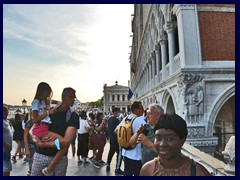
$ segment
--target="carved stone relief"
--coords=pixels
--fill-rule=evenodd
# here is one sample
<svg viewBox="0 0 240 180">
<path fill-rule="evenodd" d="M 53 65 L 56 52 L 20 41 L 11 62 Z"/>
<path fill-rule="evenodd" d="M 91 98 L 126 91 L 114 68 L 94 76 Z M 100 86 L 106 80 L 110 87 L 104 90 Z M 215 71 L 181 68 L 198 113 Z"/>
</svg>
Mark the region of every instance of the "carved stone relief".
<svg viewBox="0 0 240 180">
<path fill-rule="evenodd" d="M 185 120 L 186 120 L 188 124 L 199 124 L 204 114 L 204 96 L 203 89 L 202 76 L 203 75 L 187 73 L 189 74 L 184 74 L 179 77 L 178 82 L 178 96 L 179 104 L 183 106 L 184 107 L 182 112 L 185 116 Z"/>
<path fill-rule="evenodd" d="M 231 136 L 231 137 L 227 143 L 225 149 L 222 153 L 224 156 L 224 158 L 227 163 L 227 164 L 224 168 L 225 171 L 229 173 L 235 174 L 235 136 Z"/>
<path fill-rule="evenodd" d="M 210 140 L 206 140 L 208 141 L 195 141 L 189 142 L 189 144 L 195 147 L 200 147 L 207 146 L 205 147 L 212 146 L 216 146 L 218 142 L 216 141 Z"/>
<path fill-rule="evenodd" d="M 205 127 L 189 127 L 188 130 L 188 137 L 191 138 L 195 138 L 204 137 L 205 129 Z"/>
</svg>

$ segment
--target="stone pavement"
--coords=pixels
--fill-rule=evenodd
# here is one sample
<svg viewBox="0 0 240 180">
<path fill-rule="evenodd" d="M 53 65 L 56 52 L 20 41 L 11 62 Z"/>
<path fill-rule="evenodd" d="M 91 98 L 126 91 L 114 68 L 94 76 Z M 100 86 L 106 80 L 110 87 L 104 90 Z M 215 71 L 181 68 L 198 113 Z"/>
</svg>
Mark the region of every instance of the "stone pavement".
<svg viewBox="0 0 240 180">
<path fill-rule="evenodd" d="M 118 176 L 120 175 L 116 175 L 114 171 L 115 171 L 116 159 L 116 153 L 114 156 L 111 163 L 111 168 L 109 172 L 106 171 L 106 164 L 102 164 L 102 165 L 100 169 L 95 168 L 90 160 L 89 159 L 90 163 L 85 164 L 81 163 L 78 163 L 76 155 L 75 154 L 75 158 L 72 157 L 71 146 L 70 146 L 68 154 L 69 159 L 68 163 L 67 176 Z M 13 176 L 25 176 L 27 175 L 28 167 L 28 163 L 27 163 L 22 160 L 25 158 L 20 159 L 19 160 L 17 156 L 17 163 L 12 163 L 12 170 L 10 175 Z M 104 149 L 103 158 L 102 158 L 104 162 L 106 162 L 109 149 L 109 143 L 107 142 Z M 90 150 L 88 154 L 90 158 L 92 155 L 92 151 Z M 122 161 L 122 164 L 121 169 L 123 170 L 124 165 Z M 12 151 L 12 155 L 15 150 L 14 148 Z M 76 144 L 76 151 L 77 149 L 77 142 Z M 15 145 L 13 145 L 13 148 L 17 146 Z"/>
</svg>

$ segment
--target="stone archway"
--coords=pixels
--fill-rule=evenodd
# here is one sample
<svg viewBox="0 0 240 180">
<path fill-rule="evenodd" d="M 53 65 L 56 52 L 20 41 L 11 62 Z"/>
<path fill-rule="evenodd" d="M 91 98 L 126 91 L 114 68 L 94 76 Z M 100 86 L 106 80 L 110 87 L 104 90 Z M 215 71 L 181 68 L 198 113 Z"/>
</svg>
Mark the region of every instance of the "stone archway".
<svg viewBox="0 0 240 180">
<path fill-rule="evenodd" d="M 166 113 L 176 113 L 175 107 L 177 107 L 176 104 L 176 100 L 174 98 L 174 94 L 170 89 L 166 89 L 163 94 L 162 102 L 164 109 Z"/>
<path fill-rule="evenodd" d="M 224 156 L 223 158 L 222 152 L 225 148 L 227 143 L 232 135 L 235 135 L 235 95 L 233 96 L 231 96 L 223 105 L 220 109 L 216 117 L 216 118 L 213 130 L 213 136 L 216 136 L 218 139 L 218 143 L 216 149 L 213 155 L 219 159 L 224 161 Z"/>
<path fill-rule="evenodd" d="M 225 103 L 232 97 L 236 98 L 235 97 L 235 84 L 234 84 L 226 89 L 221 93 L 220 93 L 216 99 L 212 104 L 211 108 L 209 112 L 209 115 L 207 119 L 208 120 L 208 124 L 207 129 L 206 136 L 213 136 L 213 132 L 214 126 L 217 116 L 219 113 L 219 112 Z M 234 125 L 235 123 L 235 118 L 234 120 Z M 234 107 L 235 109 L 235 105 L 234 103 Z"/>
<path fill-rule="evenodd" d="M 166 112 L 169 113 L 175 113 L 175 111 L 173 101 L 171 95 L 168 99 L 168 100 L 166 108 Z"/>
</svg>

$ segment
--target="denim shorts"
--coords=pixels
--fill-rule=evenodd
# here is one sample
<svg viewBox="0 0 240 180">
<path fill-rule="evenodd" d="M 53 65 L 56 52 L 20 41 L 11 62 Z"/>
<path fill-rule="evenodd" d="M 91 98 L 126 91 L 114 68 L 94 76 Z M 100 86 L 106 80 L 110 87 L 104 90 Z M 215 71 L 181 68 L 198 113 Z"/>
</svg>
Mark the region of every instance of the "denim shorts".
<svg viewBox="0 0 240 180">
<path fill-rule="evenodd" d="M 9 151 L 3 151 L 3 160 L 6 161 L 10 161 L 11 157 L 11 152 Z"/>
<path fill-rule="evenodd" d="M 7 161 L 3 160 L 3 172 L 8 172 L 12 171 L 12 166 L 11 161 Z"/>
</svg>

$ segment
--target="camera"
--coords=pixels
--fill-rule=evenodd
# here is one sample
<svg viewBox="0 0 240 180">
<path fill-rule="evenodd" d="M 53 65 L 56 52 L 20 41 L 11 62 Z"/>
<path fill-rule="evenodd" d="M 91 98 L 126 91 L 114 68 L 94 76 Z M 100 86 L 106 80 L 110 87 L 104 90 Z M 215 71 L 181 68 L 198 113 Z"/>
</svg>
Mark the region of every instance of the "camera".
<svg viewBox="0 0 240 180">
<path fill-rule="evenodd" d="M 144 125 L 142 133 L 146 136 L 148 135 L 150 128 L 150 127 L 149 123 L 148 123 L 144 124 Z"/>
</svg>

